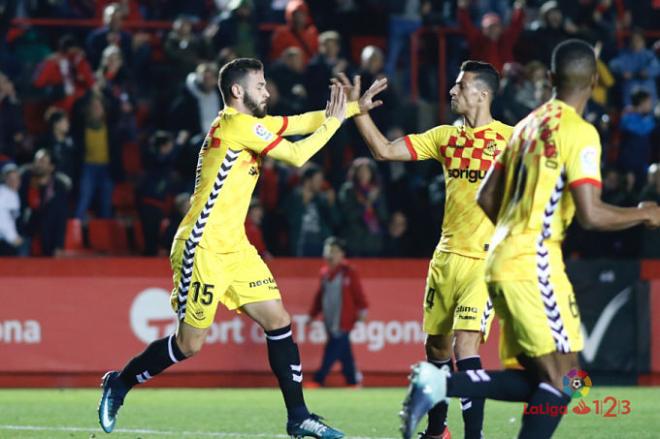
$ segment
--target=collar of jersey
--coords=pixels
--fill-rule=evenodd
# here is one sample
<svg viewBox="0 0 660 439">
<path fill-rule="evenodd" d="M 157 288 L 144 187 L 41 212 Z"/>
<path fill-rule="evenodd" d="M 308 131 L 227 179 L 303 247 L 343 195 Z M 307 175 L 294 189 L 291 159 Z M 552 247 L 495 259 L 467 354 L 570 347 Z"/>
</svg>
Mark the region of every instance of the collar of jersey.
<svg viewBox="0 0 660 439">
<path fill-rule="evenodd" d="M 552 103 L 556 103 L 561 107 L 564 109 L 569 109 L 567 110 L 574 112 L 572 113 L 577 113 L 576 109 L 570 105 L 563 101 L 555 97 L 549 102 Z"/>
<path fill-rule="evenodd" d="M 480 132 L 493 127 L 496 124 L 500 122 L 494 118 L 490 123 L 473 128 L 470 127 L 465 124 L 461 126 L 464 131 L 468 131 L 472 133 L 475 133 Z"/>
</svg>

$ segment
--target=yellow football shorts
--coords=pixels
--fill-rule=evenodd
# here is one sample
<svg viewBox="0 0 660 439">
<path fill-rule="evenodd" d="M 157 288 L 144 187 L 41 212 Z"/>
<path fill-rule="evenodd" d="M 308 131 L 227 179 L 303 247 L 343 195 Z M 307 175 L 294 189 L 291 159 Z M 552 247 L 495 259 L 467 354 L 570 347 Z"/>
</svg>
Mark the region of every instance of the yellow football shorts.
<svg viewBox="0 0 660 439">
<path fill-rule="evenodd" d="M 174 287 L 171 297 L 171 304 L 179 319 L 194 327 L 202 329 L 210 327 L 214 319 L 218 303 L 222 303 L 231 311 L 250 303 L 281 299 L 279 289 L 270 271 L 254 247 L 250 246 L 238 252 L 219 254 L 197 246 L 191 259 L 189 252 L 184 252 L 186 240 L 175 240 L 170 253 L 170 261 L 173 272 Z"/>
<path fill-rule="evenodd" d="M 583 348 L 583 341 L 580 328 L 580 319 L 578 307 L 572 287 L 564 272 L 553 277 L 542 285 L 539 281 L 528 280 L 512 281 L 493 281 L 488 284 L 489 293 L 500 322 L 500 359 L 506 367 L 516 365 L 516 357 L 521 354 L 530 357 L 537 357 L 554 352 L 580 352 Z"/>
<path fill-rule="evenodd" d="M 426 333 L 432 335 L 450 335 L 454 330 L 480 331 L 483 336 L 483 342 L 487 339 L 493 317 L 493 309 L 489 300 L 487 288 L 484 277 L 485 264 L 483 260 L 471 258 L 452 253 L 436 251 L 430 263 L 426 283 L 426 291 L 423 308 L 424 312 L 423 326 Z"/>
</svg>

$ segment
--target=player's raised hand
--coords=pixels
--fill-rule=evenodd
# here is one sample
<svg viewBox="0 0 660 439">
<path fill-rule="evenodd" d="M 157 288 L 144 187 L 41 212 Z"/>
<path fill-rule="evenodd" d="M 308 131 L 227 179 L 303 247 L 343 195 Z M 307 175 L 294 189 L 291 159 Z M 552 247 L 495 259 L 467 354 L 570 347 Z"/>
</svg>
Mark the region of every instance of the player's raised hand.
<svg viewBox="0 0 660 439">
<path fill-rule="evenodd" d="M 366 92 L 360 97 L 361 83 L 361 77 L 358 75 L 354 76 L 354 80 L 352 84 L 348 78 L 344 73 L 339 73 L 337 77 L 332 79 L 333 84 L 340 84 L 344 89 L 350 101 L 358 100 L 360 114 L 365 114 L 369 111 L 383 104 L 381 100 L 374 101 L 373 98 L 387 88 L 387 78 L 382 78 L 375 80 Z"/>
<path fill-rule="evenodd" d="M 326 108 L 326 117 L 333 117 L 337 118 L 341 122 L 343 122 L 346 116 L 347 97 L 341 85 L 333 84 L 331 86 L 331 90 L 330 99 L 327 103 Z"/>
</svg>

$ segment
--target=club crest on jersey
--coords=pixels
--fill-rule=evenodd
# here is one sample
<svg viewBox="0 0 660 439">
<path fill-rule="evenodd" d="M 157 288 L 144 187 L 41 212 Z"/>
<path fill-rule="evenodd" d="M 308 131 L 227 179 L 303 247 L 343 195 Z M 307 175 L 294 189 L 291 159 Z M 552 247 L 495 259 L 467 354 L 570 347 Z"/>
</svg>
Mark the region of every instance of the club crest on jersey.
<svg viewBox="0 0 660 439">
<path fill-rule="evenodd" d="M 265 141 L 269 141 L 273 138 L 273 134 L 265 127 L 261 124 L 256 124 L 254 127 L 254 132 L 257 136 Z"/>
<path fill-rule="evenodd" d="M 485 146 L 483 154 L 486 156 L 494 157 L 496 155 L 497 151 L 495 141 L 490 140 Z"/>
<path fill-rule="evenodd" d="M 584 173 L 593 175 L 598 173 L 599 167 L 598 155 L 598 151 L 596 147 L 592 146 L 588 146 L 583 148 L 580 155 L 581 166 Z"/>
</svg>

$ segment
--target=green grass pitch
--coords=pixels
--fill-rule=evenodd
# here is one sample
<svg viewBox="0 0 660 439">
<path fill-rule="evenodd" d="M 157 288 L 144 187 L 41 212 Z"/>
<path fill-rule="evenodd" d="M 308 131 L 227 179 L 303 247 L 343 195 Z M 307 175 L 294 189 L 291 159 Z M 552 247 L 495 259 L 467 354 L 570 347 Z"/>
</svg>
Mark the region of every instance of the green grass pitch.
<svg viewBox="0 0 660 439">
<path fill-rule="evenodd" d="M 116 430 L 111 436 L 103 433 L 98 425 L 96 409 L 100 391 L 91 389 L 67 390 L 0 390 L 0 439 L 20 439 L 29 438 L 48 439 L 97 438 L 120 439 L 181 438 L 185 439 L 232 438 L 286 438 L 284 429 L 285 415 L 279 390 L 273 389 L 171 389 L 163 390 L 137 389 L 129 395 L 119 415 Z M 657 388 L 602 387 L 593 389 L 585 399 L 592 412 L 584 415 L 568 414 L 554 437 L 575 439 L 596 438 L 660 438 L 660 392 Z M 405 392 L 403 388 L 373 389 L 356 390 L 340 389 L 307 390 L 305 398 L 312 410 L 324 416 L 330 424 L 345 431 L 349 439 L 399 439 L 397 414 Z M 522 404 L 488 401 L 486 405 L 485 424 L 485 438 L 515 438 L 520 424 Z M 607 418 L 593 413 L 593 399 L 602 399 L 609 396 L 630 401 L 631 414 Z M 458 400 L 453 400 L 450 407 L 449 425 L 455 439 L 462 438 L 462 421 Z"/>
</svg>

